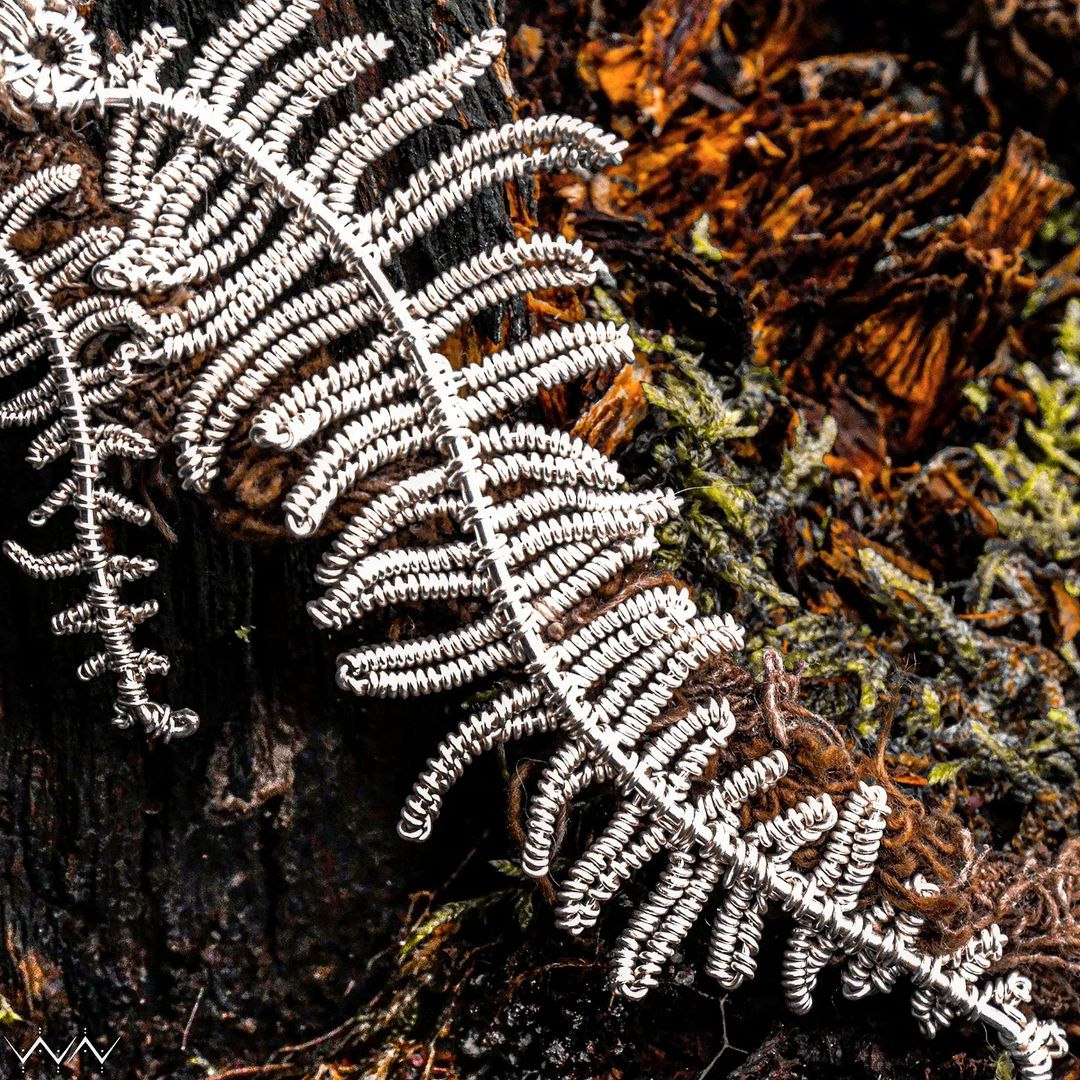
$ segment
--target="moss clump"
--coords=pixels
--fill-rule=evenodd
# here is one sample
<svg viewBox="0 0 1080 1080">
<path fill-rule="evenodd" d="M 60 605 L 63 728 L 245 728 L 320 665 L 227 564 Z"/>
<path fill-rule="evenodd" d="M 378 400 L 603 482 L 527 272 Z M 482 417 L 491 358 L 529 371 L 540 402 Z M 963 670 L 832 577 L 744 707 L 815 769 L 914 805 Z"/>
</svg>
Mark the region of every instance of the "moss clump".
<svg viewBox="0 0 1080 1080">
<path fill-rule="evenodd" d="M 1035 401 L 1036 416 L 1023 421 L 1024 440 L 1013 440 L 998 449 L 979 444 L 974 447 L 1001 501 L 990 507 L 1004 540 L 1012 551 L 1025 553 L 1037 559 L 1067 562 L 1080 558 L 1080 459 L 1076 456 L 1080 448 L 1080 300 L 1069 300 L 1054 355 L 1055 377 L 1049 377 L 1032 361 L 1019 365 L 1019 376 Z M 1078 593 L 1076 575 L 1069 575 L 1070 593 Z"/>
<path fill-rule="evenodd" d="M 664 564 L 697 584 L 704 608 L 729 610 L 746 626 L 752 654 L 774 646 L 803 667 L 808 703 L 871 743 L 888 708 L 897 717 L 887 747 L 902 781 L 966 801 L 971 822 L 984 836 L 1004 830 L 1031 840 L 1065 832 L 1075 812 L 1071 790 L 1080 772 L 1072 683 L 1079 670 L 1073 636 L 1080 627 L 1080 582 L 1072 563 L 1080 552 L 1080 360 L 1080 302 L 1073 302 L 1059 331 L 1052 376 L 1031 361 L 1017 366 L 1016 389 L 1032 409 L 1015 434 L 948 448 L 934 460 L 907 470 L 896 490 L 887 494 L 858 484 L 831 455 L 838 424 L 813 403 L 796 398 L 773 373 L 746 362 L 727 372 L 706 371 L 695 343 L 631 328 L 636 343 L 652 367 L 652 384 L 643 388 L 652 410 L 634 449 L 647 460 L 641 483 L 664 483 L 681 493 L 684 514 L 662 532 Z M 912 519 L 925 511 L 926 492 L 959 482 L 960 472 L 942 473 L 942 461 L 963 461 L 963 491 L 983 525 L 954 550 Z M 1000 408 L 997 384 L 985 379 L 968 415 L 990 437 Z M 1073 617 L 1076 628 L 1055 634 L 1054 627 Z M 1047 619 L 1047 595 L 1059 614 Z M 606 315 L 617 311 L 605 295 Z"/>
</svg>

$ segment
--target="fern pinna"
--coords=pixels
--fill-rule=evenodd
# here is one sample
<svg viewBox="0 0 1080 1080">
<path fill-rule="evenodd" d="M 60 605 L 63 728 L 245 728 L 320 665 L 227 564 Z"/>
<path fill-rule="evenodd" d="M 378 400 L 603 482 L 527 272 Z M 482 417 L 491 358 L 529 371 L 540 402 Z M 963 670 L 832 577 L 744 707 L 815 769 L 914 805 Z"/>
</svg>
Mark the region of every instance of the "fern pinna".
<svg viewBox="0 0 1080 1080">
<path fill-rule="evenodd" d="M 94 266 L 94 281 L 114 294 L 185 289 L 181 307 L 138 321 L 132 339 L 143 352 L 198 366 L 174 430 L 184 482 L 201 491 L 213 482 L 228 442 L 244 424 L 258 444 L 300 452 L 299 475 L 282 500 L 286 523 L 298 537 L 314 534 L 344 494 L 363 482 L 369 498 L 330 545 L 317 574 L 326 591 L 309 606 L 318 625 L 339 630 L 387 607 L 452 599 L 487 605 L 481 616 L 447 632 L 353 648 L 339 658 L 338 682 L 361 695 L 403 696 L 457 687 L 502 670 L 502 688 L 445 740 L 419 779 L 401 818 L 403 836 L 427 836 L 448 789 L 472 757 L 502 742 L 547 732 L 557 744 L 531 805 L 523 863 L 536 876 L 551 868 L 564 810 L 587 787 L 609 782 L 621 795 L 607 824 L 567 871 L 559 893 L 558 920 L 574 934 L 594 925 L 605 902 L 654 862 L 659 874 L 615 948 L 614 982 L 631 997 L 647 992 L 708 904 L 716 904 L 705 968 L 729 988 L 753 976 L 766 908 L 775 901 L 795 922 L 784 959 L 784 989 L 793 1010 L 806 1010 L 823 967 L 842 960 L 844 992 L 856 997 L 909 977 L 915 1014 L 930 1035 L 955 1018 L 977 1018 L 996 1030 L 1023 1077 L 1045 1077 L 1065 1047 L 1061 1030 L 1024 1012 L 1031 988 L 1022 975 L 988 976 L 1006 942 L 997 926 L 983 928 L 952 954 L 933 954 L 920 939 L 921 916 L 867 890 L 879 863 L 890 807 L 880 784 L 858 782 L 840 799 L 821 791 L 764 816 L 744 813 L 781 784 L 790 765 L 784 725 L 773 725 L 773 745 L 738 757 L 728 753 L 740 736 L 722 681 L 702 677 L 743 639 L 730 617 L 700 615 L 687 593 L 646 570 L 658 527 L 679 511 L 673 493 L 629 491 L 614 463 L 571 435 L 505 417 L 543 389 L 631 358 L 630 340 L 617 325 L 564 325 L 457 370 L 439 350 L 450 335 L 480 312 L 537 289 L 589 285 L 603 268 L 579 243 L 546 236 L 518 239 L 467 257 L 412 292 L 393 284 L 395 259 L 483 189 L 548 169 L 594 170 L 617 159 L 621 144 L 588 123 L 562 117 L 526 120 L 467 136 L 370 211 L 359 206 L 358 189 L 372 165 L 453 108 L 497 58 L 503 39 L 495 30 L 469 40 L 430 67 L 376 94 L 302 152 L 297 138 L 314 112 L 388 54 L 392 44 L 380 35 L 354 35 L 266 71 L 316 13 L 318 0 L 255 0 L 199 50 L 182 87 L 160 87 L 161 68 L 184 43 L 157 25 L 99 71 L 78 22 L 26 15 L 14 0 L 4 0 L 5 79 L 16 100 L 55 112 L 114 111 L 105 193 L 129 218 L 124 238 Z M 905 884 L 911 895 L 931 896 L 940 884 L 920 875 Z M 771 655 L 766 700 L 785 677 Z M 416 527 L 427 523 L 442 540 L 421 546 Z M 61 54 L 49 67 L 40 58 L 43 39 Z"/>
<path fill-rule="evenodd" d="M 198 726 L 194 713 L 151 701 L 146 685 L 147 678 L 168 672 L 168 660 L 158 652 L 134 645 L 134 628 L 157 612 L 157 601 L 124 602 L 120 587 L 153 573 L 156 564 L 149 558 L 122 555 L 111 550 L 107 529 L 112 518 L 143 526 L 149 523 L 150 513 L 109 484 L 104 471 L 109 458 L 153 458 L 156 447 L 137 432 L 102 415 L 102 409 L 123 396 L 134 377 L 138 348 L 125 341 L 94 363 L 79 362 L 85 348 L 105 335 L 128 331 L 143 318 L 142 308 L 132 299 L 100 294 L 58 308 L 57 297 L 80 283 L 89 269 L 123 237 L 120 229 L 93 227 L 33 258 L 23 258 L 13 240 L 51 201 L 74 192 L 81 176 L 78 165 L 47 167 L 15 186 L 0 199 L 0 319 L 6 328 L 0 336 L 0 378 L 22 380 L 23 388 L 0 402 L 0 426 L 42 427 L 30 443 L 26 460 L 39 469 L 63 459 L 71 471 L 29 517 L 31 525 L 42 526 L 60 511 L 71 511 L 75 538 L 69 548 L 39 556 L 10 539 L 3 550 L 24 572 L 41 579 L 88 578 L 85 598 L 53 616 L 52 627 L 56 634 L 98 634 L 102 647 L 77 669 L 82 679 L 109 673 L 116 682 L 115 723 L 122 728 L 139 724 L 154 736 L 168 738 L 190 734 Z"/>
</svg>

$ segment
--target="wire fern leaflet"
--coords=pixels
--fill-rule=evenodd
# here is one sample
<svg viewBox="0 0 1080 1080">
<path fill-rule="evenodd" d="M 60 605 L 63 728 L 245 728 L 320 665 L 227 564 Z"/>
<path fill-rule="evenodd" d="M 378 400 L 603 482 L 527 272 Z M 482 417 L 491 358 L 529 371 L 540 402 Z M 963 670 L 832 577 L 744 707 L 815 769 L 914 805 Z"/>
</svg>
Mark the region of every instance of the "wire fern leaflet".
<svg viewBox="0 0 1080 1080">
<path fill-rule="evenodd" d="M 628 337 L 611 324 L 561 327 L 458 371 L 439 350 L 449 335 L 481 311 L 538 288 L 587 285 L 602 268 L 580 245 L 555 236 L 516 240 L 473 255 L 410 294 L 392 282 L 395 258 L 484 189 L 544 169 L 594 169 L 616 159 L 621 145 L 589 124 L 557 116 L 474 134 L 424 167 L 371 212 L 358 209 L 357 189 L 372 163 L 455 106 L 497 57 L 502 35 L 492 31 L 469 40 L 428 68 L 370 98 L 293 167 L 288 157 L 307 118 L 392 47 L 381 36 L 352 36 L 263 73 L 317 11 L 315 0 L 255 0 L 198 52 L 182 88 L 161 88 L 160 67 L 182 44 L 171 31 L 155 26 L 100 74 L 87 65 L 85 34 L 51 35 L 63 58 L 48 71 L 32 47 L 50 30 L 5 0 L 8 46 L 3 58 L 10 91 L 20 100 L 52 111 L 116 110 L 107 173 L 107 195 L 131 215 L 123 241 L 98 262 L 94 280 L 112 290 L 187 288 L 192 296 L 180 309 L 139 326 L 136 341 L 172 361 L 204 357 L 176 428 L 182 475 L 197 490 L 214 482 L 227 441 L 247 418 L 255 441 L 308 454 L 282 509 L 297 536 L 314 534 L 344 493 L 376 478 L 380 485 L 327 551 L 317 576 L 327 591 L 309 607 L 318 624 L 339 629 L 387 605 L 476 598 L 487 613 L 446 633 L 355 648 L 339 658 L 339 683 L 361 694 L 406 695 L 459 686 L 499 669 L 512 669 L 498 694 L 447 738 L 419 780 L 401 818 L 404 836 L 427 836 L 446 791 L 474 755 L 510 739 L 551 731 L 559 741 L 532 805 L 523 863 L 530 874 L 545 874 L 552 863 L 562 809 L 593 783 L 612 782 L 623 795 L 604 830 L 570 869 L 560 889 L 559 921 L 575 934 L 594 924 L 604 904 L 653 859 L 664 861 L 656 886 L 634 914 L 615 952 L 614 981 L 630 997 L 647 991 L 715 893 L 718 901 L 705 967 L 728 988 L 752 976 L 767 903 L 778 902 L 796 922 L 784 960 L 784 992 L 795 1011 L 808 1009 L 820 971 L 834 958 L 844 961 L 843 989 L 854 997 L 911 976 L 914 1012 L 929 1035 L 957 1017 L 977 1018 L 996 1029 L 1022 1075 L 1042 1078 L 1065 1048 L 1060 1030 L 1022 1011 L 1031 989 L 1023 978 L 985 979 L 1004 942 L 992 927 L 948 957 L 930 956 L 919 945 L 917 919 L 880 901 L 864 910 L 858 902 L 875 869 L 888 812 L 884 789 L 865 783 L 839 805 L 822 793 L 746 830 L 737 811 L 781 780 L 790 763 L 781 745 L 703 784 L 708 763 L 721 759 L 735 726 L 729 702 L 717 692 L 669 723 L 660 723 L 689 676 L 743 641 L 730 618 L 701 616 L 687 595 L 648 576 L 568 632 L 560 621 L 655 551 L 654 529 L 678 511 L 670 492 L 628 492 L 616 467 L 577 438 L 501 417 L 542 388 L 630 358 Z M 411 527 L 446 520 L 453 535 L 444 544 L 416 545 Z M 822 852 L 809 872 L 795 868 L 794 855 L 818 843 Z M 332 358 L 299 371 L 333 343 Z"/>
<path fill-rule="evenodd" d="M 74 543 L 66 550 L 36 556 L 11 539 L 4 544 L 5 553 L 25 572 L 42 579 L 88 577 L 87 596 L 51 619 L 56 634 L 95 633 L 102 639 L 102 649 L 78 668 L 81 679 L 111 673 L 116 683 L 115 723 L 122 728 L 140 723 L 151 735 L 167 738 L 189 734 L 198 726 L 195 714 L 150 701 L 146 678 L 167 672 L 168 660 L 156 651 L 134 647 L 133 630 L 157 611 L 157 602 L 125 603 L 120 596 L 121 585 L 147 576 L 156 568 L 153 560 L 114 553 L 109 547 L 105 524 L 114 517 L 139 526 L 149 523 L 150 512 L 107 484 L 102 474 L 107 458 L 152 458 L 155 447 L 132 429 L 99 417 L 98 411 L 121 396 L 132 380 L 137 349 L 124 343 L 98 364 L 81 365 L 77 357 L 82 346 L 111 331 L 127 330 L 142 317 L 142 309 L 131 300 L 100 296 L 57 309 L 57 293 L 80 282 L 87 269 L 120 240 L 120 231 L 95 227 L 29 261 L 21 257 L 11 241 L 48 203 L 75 190 L 81 175 L 77 166 L 46 168 L 14 187 L 0 201 L 0 318 L 9 328 L 0 335 L 0 377 L 11 377 L 41 367 L 37 381 L 0 402 L 0 426 L 45 426 L 32 441 L 26 459 L 38 469 L 67 456 L 71 472 L 28 519 L 38 527 L 67 508 L 74 517 Z"/>
</svg>

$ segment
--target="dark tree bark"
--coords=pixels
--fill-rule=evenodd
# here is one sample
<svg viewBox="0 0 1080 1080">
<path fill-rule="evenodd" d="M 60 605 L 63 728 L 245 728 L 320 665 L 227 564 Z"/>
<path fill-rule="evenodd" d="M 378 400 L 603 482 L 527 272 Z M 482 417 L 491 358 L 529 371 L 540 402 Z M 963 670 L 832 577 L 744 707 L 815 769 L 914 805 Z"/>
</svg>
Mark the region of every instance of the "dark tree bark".
<svg viewBox="0 0 1080 1080">
<path fill-rule="evenodd" d="M 174 664 L 163 699 L 197 709 L 203 723 L 193 739 L 149 748 L 139 734 L 109 727 L 108 686 L 85 686 L 74 677 L 87 642 L 51 636 L 47 618 L 62 605 L 63 587 L 26 579 L 6 561 L 0 569 L 0 702 L 4 735 L 0 741 L 0 992 L 19 1018 L 4 1029 L 16 1046 L 29 1044 L 39 1024 L 54 1047 L 85 1030 L 102 1044 L 122 1040 L 109 1062 L 111 1076 L 176 1076 L 196 1054 L 214 1067 L 263 1059 L 271 1049 L 332 1028 L 371 994 L 364 975 L 370 960 L 394 942 L 411 888 L 444 878 L 484 828 L 473 820 L 457 840 L 417 850 L 396 839 L 397 808 L 423 756 L 446 726 L 447 705 L 366 703 L 342 694 L 333 685 L 334 643 L 322 640 L 302 610 L 320 545 L 250 544 L 226 539 L 203 504 L 158 492 L 153 497 L 178 540 L 125 535 L 123 550 L 151 553 L 162 565 L 151 586 L 164 607 L 141 636 L 161 643 Z M 398 43 L 378 79 L 398 79 L 492 22 L 492 8 L 479 0 L 441 3 L 329 0 L 308 43 L 360 30 L 384 30 Z M 227 2 L 101 0 L 93 14 L 99 38 L 110 29 L 126 41 L 155 20 L 174 25 L 195 44 L 234 11 Z M 22 461 L 26 433 L 15 432 L 0 442 L 6 465 L 0 534 L 25 538 L 24 516 L 49 489 Z M 473 216 L 462 215 L 426 246 L 425 255 L 437 269 L 507 232 L 503 200 L 490 197 Z M 491 76 L 465 102 L 468 125 L 499 123 L 508 116 L 504 85 Z M 379 177 L 389 187 L 401 182 L 408 164 L 450 141 L 452 118 L 441 129 L 413 140 L 407 155 Z M 8 1057 L 0 1072 L 10 1076 L 18 1063 Z"/>
</svg>

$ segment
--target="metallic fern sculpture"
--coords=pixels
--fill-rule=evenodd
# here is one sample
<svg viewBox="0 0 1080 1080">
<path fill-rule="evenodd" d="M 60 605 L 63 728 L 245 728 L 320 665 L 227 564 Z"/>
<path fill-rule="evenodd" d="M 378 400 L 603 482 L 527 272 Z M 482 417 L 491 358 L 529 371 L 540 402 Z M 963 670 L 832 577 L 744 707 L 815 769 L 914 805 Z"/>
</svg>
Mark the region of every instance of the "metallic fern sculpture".
<svg viewBox="0 0 1080 1080">
<path fill-rule="evenodd" d="M 70 510 L 74 518 L 74 542 L 64 550 L 37 556 L 10 539 L 3 550 L 24 571 L 37 578 L 56 579 L 81 576 L 88 579 L 85 599 L 53 616 L 52 627 L 56 634 L 90 633 L 100 636 L 103 647 L 77 669 L 83 680 L 110 673 L 117 687 L 114 723 L 123 728 L 139 723 L 153 736 L 168 738 L 192 733 L 198 720 L 190 710 L 173 710 L 149 699 L 146 678 L 168 672 L 168 660 L 155 650 L 135 647 L 134 629 L 157 612 L 155 600 L 127 604 L 119 594 L 122 586 L 154 572 L 154 560 L 112 552 L 107 529 L 112 518 L 138 525 L 149 524 L 150 512 L 111 486 L 103 473 L 109 458 L 153 458 L 156 447 L 137 432 L 102 415 L 102 410 L 125 394 L 132 381 L 137 350 L 130 342 L 119 345 L 95 363 L 80 363 L 83 348 L 110 333 L 127 332 L 143 318 L 142 308 L 132 300 L 103 294 L 57 308 L 57 295 L 80 283 L 90 268 L 122 239 L 120 229 L 90 228 L 32 260 L 23 258 L 11 241 L 50 202 L 75 191 L 81 175 L 77 165 L 44 168 L 0 197 L 0 377 L 24 387 L 0 402 L 0 426 L 43 427 L 31 441 L 26 460 L 37 469 L 66 458 L 71 471 L 29 517 L 30 524 L 41 527 L 60 511 Z"/>
<path fill-rule="evenodd" d="M 561 237 L 522 238 L 470 256 L 411 293 L 392 283 L 397 257 L 480 191 L 546 169 L 594 169 L 617 159 L 621 144 L 585 122 L 555 116 L 467 136 L 370 211 L 358 206 L 357 188 L 373 163 L 451 110 L 497 58 L 503 38 L 495 30 L 471 39 L 435 64 L 373 96 L 301 154 L 296 138 L 313 112 L 387 54 L 392 44 L 380 36 L 352 36 L 268 69 L 316 12 L 317 0 L 255 0 L 199 51 L 182 88 L 162 88 L 158 74 L 181 43 L 173 32 L 155 26 L 100 72 L 90 61 L 86 34 L 70 20 L 59 31 L 7 0 L 0 0 L 7 46 L 2 59 L 10 93 L 25 104 L 67 114 L 86 107 L 115 113 L 106 173 L 107 196 L 130 216 L 124 239 L 97 263 L 93 279 L 110 291 L 186 289 L 187 302 L 134 328 L 137 347 L 175 362 L 197 358 L 197 373 L 175 427 L 184 482 L 199 490 L 214 482 L 227 441 L 245 425 L 256 442 L 302 453 L 300 475 L 283 500 L 287 525 L 299 537 L 314 533 L 341 497 L 364 480 L 369 497 L 326 551 L 317 576 L 326 590 L 309 608 L 319 626 L 340 629 L 393 605 L 458 599 L 482 610 L 476 619 L 442 633 L 354 648 L 340 657 L 338 682 L 359 694 L 400 697 L 456 687 L 508 668 L 502 688 L 443 742 L 414 788 L 401 820 L 403 836 L 427 837 L 447 791 L 472 758 L 500 743 L 547 731 L 558 741 L 531 805 L 523 863 L 530 874 L 544 875 L 552 864 L 563 810 L 586 788 L 608 782 L 622 795 L 606 826 L 566 874 L 559 895 L 558 919 L 574 934 L 596 923 L 601 907 L 650 863 L 664 864 L 615 949 L 615 982 L 630 997 L 647 992 L 707 905 L 716 904 L 706 968 L 728 988 L 752 976 L 767 906 L 777 902 L 795 922 L 784 960 L 784 988 L 792 1009 L 807 1010 L 820 972 L 833 959 L 844 962 L 843 989 L 854 998 L 910 978 L 914 1012 L 929 1035 L 956 1018 L 978 1019 L 996 1030 L 1023 1077 L 1045 1077 L 1064 1046 L 1061 1030 L 1024 1013 L 1030 989 L 1023 977 L 986 978 L 1004 943 L 992 927 L 950 956 L 932 956 L 920 945 L 918 918 L 860 898 L 875 869 L 889 808 L 883 788 L 864 783 L 839 805 L 822 793 L 748 828 L 738 810 L 780 782 L 789 761 L 780 745 L 712 781 L 707 774 L 734 732 L 733 713 L 720 688 L 666 724 L 687 680 L 743 641 L 730 617 L 700 615 L 686 592 L 641 575 L 630 589 L 609 589 L 656 549 L 654 529 L 679 511 L 671 492 L 629 492 L 615 464 L 570 435 L 506 417 L 541 389 L 630 359 L 630 341 L 616 325 L 587 323 L 554 329 L 457 371 L 439 350 L 448 336 L 478 313 L 535 289 L 588 285 L 602 269 L 594 255 Z M 799 870 L 795 856 L 811 844 L 820 852 L 811 870 Z M 49 67 L 39 58 L 44 38 L 62 55 Z M 418 526 L 435 524 L 436 544 L 417 543 Z M 931 893 L 936 884 L 917 878 L 910 888 Z"/>
</svg>

